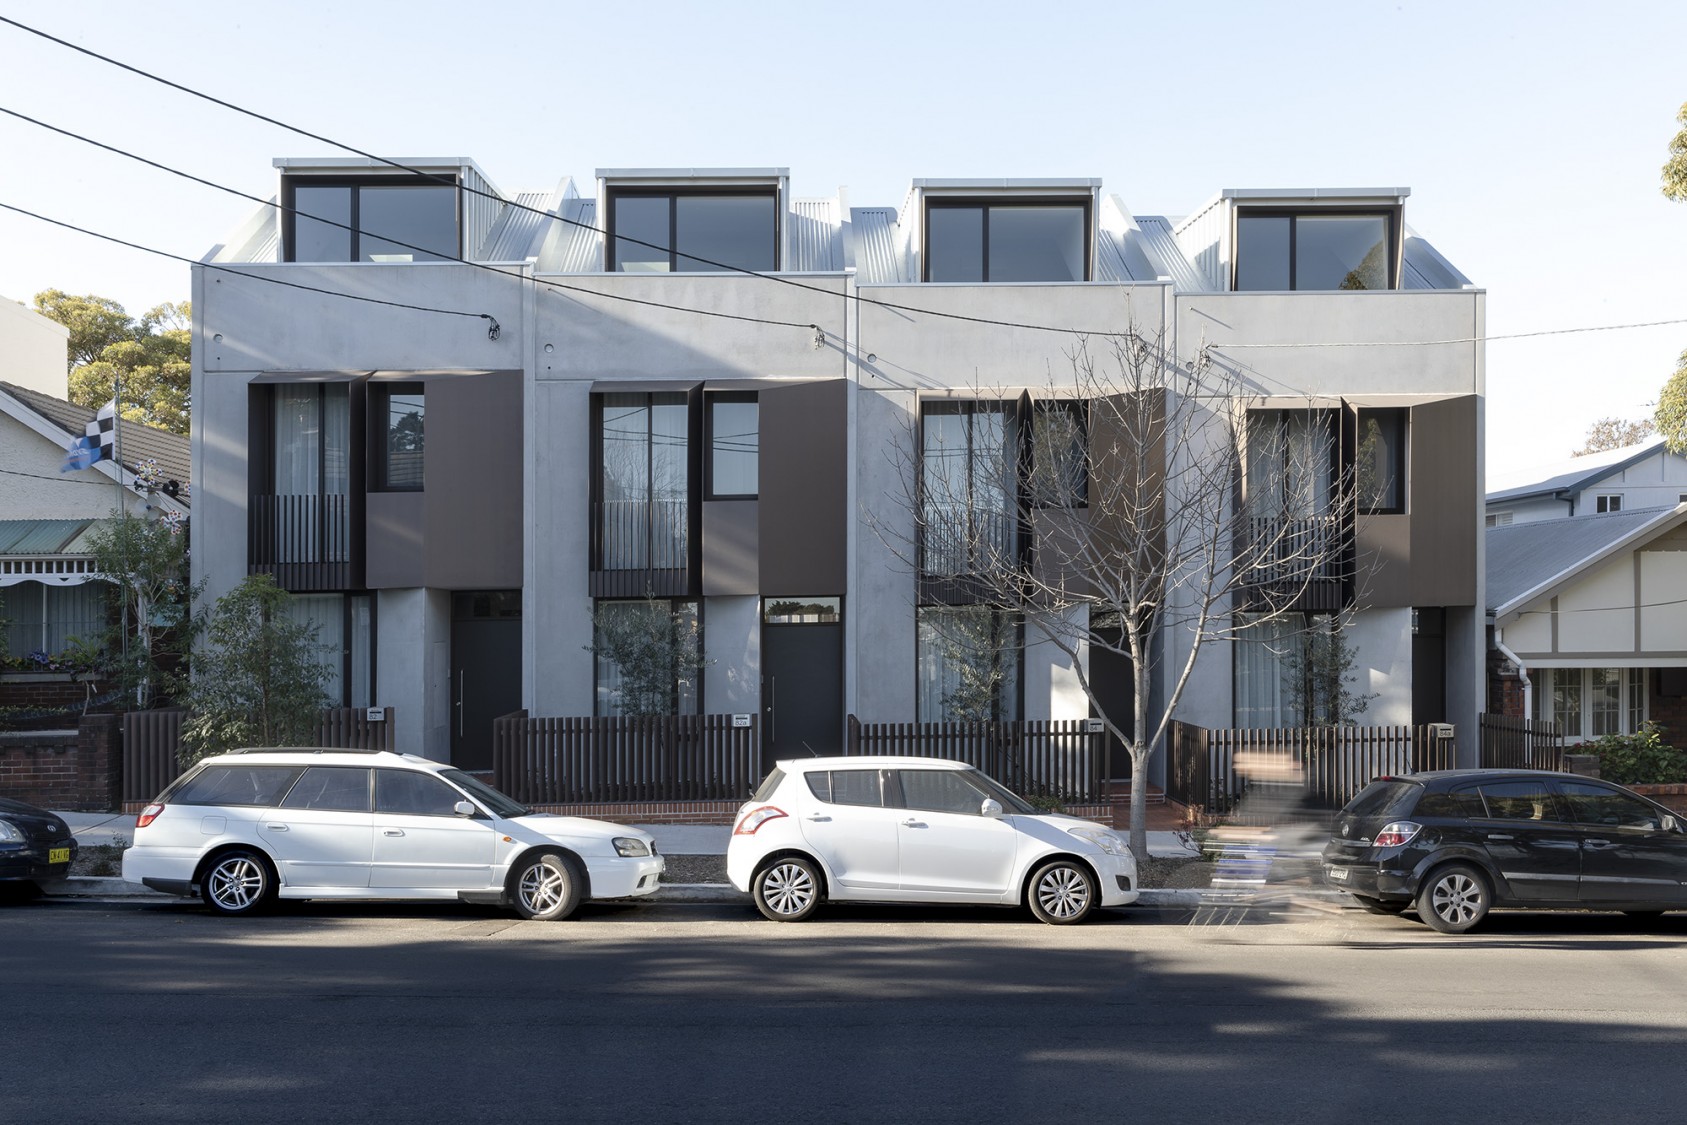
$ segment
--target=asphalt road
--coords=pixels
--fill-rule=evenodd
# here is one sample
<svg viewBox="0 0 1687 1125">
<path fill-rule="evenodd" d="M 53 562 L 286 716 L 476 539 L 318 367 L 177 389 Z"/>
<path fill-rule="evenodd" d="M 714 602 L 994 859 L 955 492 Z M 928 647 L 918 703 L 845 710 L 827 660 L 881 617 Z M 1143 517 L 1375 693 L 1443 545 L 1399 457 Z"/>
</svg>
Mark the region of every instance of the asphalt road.
<svg viewBox="0 0 1687 1125">
<path fill-rule="evenodd" d="M 1687 914 L 1645 924 L 1614 916 L 1497 914 L 1474 936 L 1441 938 L 1414 921 L 1347 910 L 1195 919 L 1186 913 L 1127 909 L 1080 928 L 1045 927 L 1012 912 L 836 908 L 794 927 L 763 922 L 740 907 L 589 905 L 575 922 L 533 924 L 482 908 L 292 905 L 261 919 L 223 920 L 195 904 L 54 902 L 0 906 L 0 1121 L 574 1122 L 1417 1121 L 1668 1121 L 1680 1118 L 1677 1074 L 1687 1038 Z"/>
</svg>

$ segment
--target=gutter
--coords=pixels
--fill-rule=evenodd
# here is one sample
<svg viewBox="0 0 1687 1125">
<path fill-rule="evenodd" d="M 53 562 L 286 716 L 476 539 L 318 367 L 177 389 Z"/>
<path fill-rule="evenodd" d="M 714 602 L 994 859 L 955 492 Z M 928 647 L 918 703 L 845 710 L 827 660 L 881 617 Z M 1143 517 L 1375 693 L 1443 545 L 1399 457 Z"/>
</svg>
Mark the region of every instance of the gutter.
<svg viewBox="0 0 1687 1125">
<path fill-rule="evenodd" d="M 1532 715 L 1532 682 L 1525 664 L 1519 656 L 1504 643 L 1501 629 L 1496 626 L 1494 636 L 1494 647 L 1517 667 L 1524 691 L 1524 716 Z"/>
</svg>

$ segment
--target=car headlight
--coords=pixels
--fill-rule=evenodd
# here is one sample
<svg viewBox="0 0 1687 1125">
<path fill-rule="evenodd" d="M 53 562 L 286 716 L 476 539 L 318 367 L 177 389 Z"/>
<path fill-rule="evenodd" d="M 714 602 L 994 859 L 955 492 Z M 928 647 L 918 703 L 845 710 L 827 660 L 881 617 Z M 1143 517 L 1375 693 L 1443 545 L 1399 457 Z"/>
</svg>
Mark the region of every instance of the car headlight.
<svg viewBox="0 0 1687 1125">
<path fill-rule="evenodd" d="M 642 839 L 627 837 L 615 837 L 612 842 L 618 855 L 622 857 L 632 857 L 647 856 L 651 853 L 648 844 Z"/>
<path fill-rule="evenodd" d="M 1092 843 L 1109 855 L 1129 855 L 1128 845 L 1112 831 L 1098 827 L 1081 827 L 1068 830 L 1069 834 Z"/>
<path fill-rule="evenodd" d="M 0 819 L 0 843 L 25 843 L 25 836 L 17 827 L 7 820 Z"/>
</svg>

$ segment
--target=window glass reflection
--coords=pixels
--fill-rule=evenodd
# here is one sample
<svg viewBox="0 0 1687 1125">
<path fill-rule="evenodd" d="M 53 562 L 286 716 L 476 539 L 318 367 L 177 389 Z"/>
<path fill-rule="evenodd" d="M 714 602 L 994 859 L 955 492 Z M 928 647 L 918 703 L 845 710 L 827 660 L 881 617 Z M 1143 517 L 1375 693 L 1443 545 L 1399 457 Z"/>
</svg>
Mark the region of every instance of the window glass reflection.
<svg viewBox="0 0 1687 1125">
<path fill-rule="evenodd" d="M 351 256 L 351 188 L 347 186 L 297 186 L 293 192 L 294 234 L 291 260 L 304 262 L 349 261 Z"/>
<path fill-rule="evenodd" d="M 1291 220 L 1290 216 L 1241 216 L 1237 223 L 1236 274 L 1235 288 L 1239 291 L 1285 291 L 1293 288 L 1290 269 Z"/>
<path fill-rule="evenodd" d="M 927 280 L 934 282 L 984 282 L 984 225 L 982 208 L 960 207 L 932 207 L 928 214 L 928 236 L 926 270 Z"/>
<path fill-rule="evenodd" d="M 775 198 L 770 195 L 755 196 L 678 196 L 674 199 L 676 231 L 676 269 L 683 272 L 720 272 L 733 269 L 770 271 L 776 268 L 776 239 Z"/>
<path fill-rule="evenodd" d="M 1387 288 L 1387 222 L 1384 216 L 1304 215 L 1296 217 L 1295 244 L 1295 288 L 1302 290 L 1367 290 Z"/>
<path fill-rule="evenodd" d="M 989 280 L 993 282 L 1067 282 L 1085 280 L 1085 216 L 1082 208 L 1069 206 L 1033 207 L 997 207 L 989 210 Z"/>
<path fill-rule="evenodd" d="M 616 235 L 613 270 L 625 272 L 669 272 L 670 262 L 669 244 L 671 240 L 669 197 L 663 196 L 623 196 L 613 198 L 612 214 Z"/>
<path fill-rule="evenodd" d="M 753 395 L 713 398 L 710 403 L 710 491 L 714 497 L 748 497 L 757 495 L 759 484 L 758 448 L 759 444 L 759 416 L 758 405 Z"/>
<path fill-rule="evenodd" d="M 450 259 L 457 257 L 456 188 L 443 186 L 365 186 L 360 189 L 359 204 L 360 260 L 375 262 L 403 262 Z"/>
</svg>

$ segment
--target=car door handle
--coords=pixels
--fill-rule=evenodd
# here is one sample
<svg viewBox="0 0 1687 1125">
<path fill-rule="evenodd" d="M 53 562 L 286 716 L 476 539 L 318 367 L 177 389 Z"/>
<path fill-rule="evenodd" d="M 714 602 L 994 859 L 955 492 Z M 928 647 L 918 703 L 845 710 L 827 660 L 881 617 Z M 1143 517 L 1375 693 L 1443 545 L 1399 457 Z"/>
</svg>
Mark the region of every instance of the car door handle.
<svg viewBox="0 0 1687 1125">
<path fill-rule="evenodd" d="M 1585 845 L 1591 848 L 1600 849 L 1608 848 L 1614 846 L 1611 841 L 1603 839 L 1584 839 Z"/>
<path fill-rule="evenodd" d="M 282 832 L 288 831 L 288 826 L 284 824 L 268 824 L 265 829 L 269 831 Z"/>
<path fill-rule="evenodd" d="M 1509 834 L 1491 833 L 1487 835 L 1487 839 L 1493 841 L 1513 841 L 1515 837 Z"/>
<path fill-rule="evenodd" d="M 833 819 L 829 816 L 816 814 L 814 815 L 810 815 L 807 819 L 812 822 L 829 822 Z"/>
<path fill-rule="evenodd" d="M 903 826 L 913 828 L 920 828 L 927 827 L 925 823 L 914 818 L 910 818 L 901 822 Z"/>
<path fill-rule="evenodd" d="M 383 830 L 383 835 L 389 837 L 400 837 L 406 835 L 402 830 L 394 828 L 388 828 Z"/>
</svg>

